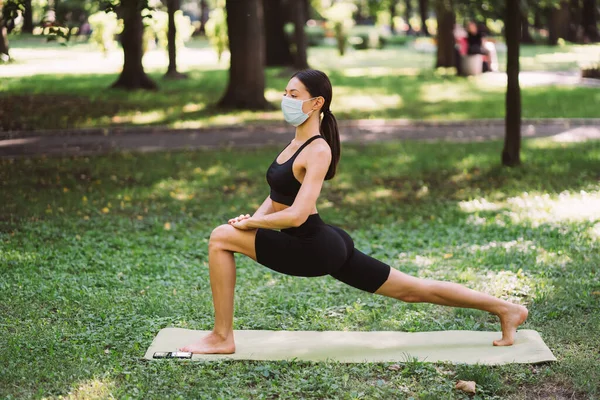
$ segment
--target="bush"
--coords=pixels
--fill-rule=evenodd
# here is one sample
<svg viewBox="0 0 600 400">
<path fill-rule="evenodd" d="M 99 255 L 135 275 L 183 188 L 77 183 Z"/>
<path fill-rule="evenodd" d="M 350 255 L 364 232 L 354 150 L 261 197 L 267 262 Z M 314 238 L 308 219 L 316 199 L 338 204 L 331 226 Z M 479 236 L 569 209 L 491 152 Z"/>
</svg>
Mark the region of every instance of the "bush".
<svg viewBox="0 0 600 400">
<path fill-rule="evenodd" d="M 117 47 L 116 35 L 120 33 L 123 28 L 123 24 L 122 20 L 118 19 L 116 13 L 100 11 L 89 16 L 88 21 L 92 30 L 90 37 L 90 41 L 99 47 L 105 55 L 109 52 L 108 51 Z"/>
<path fill-rule="evenodd" d="M 388 46 L 405 46 L 411 39 L 409 36 L 405 35 L 384 35 L 380 36 L 381 47 Z"/>
</svg>

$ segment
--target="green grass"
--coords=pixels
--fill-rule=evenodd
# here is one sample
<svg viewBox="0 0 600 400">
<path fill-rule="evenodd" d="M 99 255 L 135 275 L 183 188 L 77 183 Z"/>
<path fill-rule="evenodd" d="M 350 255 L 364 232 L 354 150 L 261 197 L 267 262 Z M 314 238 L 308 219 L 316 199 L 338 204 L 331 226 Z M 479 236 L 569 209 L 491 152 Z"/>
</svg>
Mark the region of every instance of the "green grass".
<svg viewBox="0 0 600 400">
<path fill-rule="evenodd" d="M 600 313 L 599 302 L 600 226 L 600 141 L 560 144 L 548 138 L 524 141 L 523 168 L 505 169 L 498 167 L 501 142 L 465 143 L 392 142 L 367 145 L 344 144 L 339 175 L 325 183 L 317 208 L 325 221 L 348 230 L 356 247 L 398 269 L 420 277 L 454 281 L 528 306 L 531 314 L 522 328 L 538 330 L 558 359 L 558 363 L 493 367 L 405 362 L 395 371 L 388 364 L 360 364 L 272 362 L 220 362 L 208 364 L 179 362 L 146 362 L 140 359 L 157 331 L 168 326 L 210 330 L 213 319 L 207 264 L 207 242 L 212 229 L 234 215 L 253 212 L 269 191 L 263 173 L 279 148 L 113 155 L 92 157 L 8 160 L 0 161 L 0 361 L 0 393 L 6 398 L 66 396 L 70 391 L 73 398 L 337 398 L 469 398 L 453 389 L 457 379 L 476 380 L 479 398 L 598 398 L 600 394 Z M 496 318 L 481 311 L 400 302 L 358 291 L 329 277 L 307 279 L 280 275 L 237 253 L 235 329 L 306 330 L 500 330 Z"/>
<path fill-rule="evenodd" d="M 289 74 L 282 77 L 279 70 L 268 70 L 266 96 L 273 104 L 273 110 L 261 112 L 217 110 L 213 105 L 225 91 L 228 73 L 223 70 L 204 71 L 193 70 L 189 81 L 165 82 L 157 72 L 151 76 L 160 83 L 161 89 L 158 93 L 145 91 L 127 92 L 106 89 L 116 79 L 116 75 L 45 75 L 3 79 L 0 83 L 0 106 L 4 111 L 0 123 L 0 130 L 22 130 L 112 126 L 134 126 L 165 125 L 177 128 L 192 128 L 221 125 L 274 122 L 280 122 L 282 117 L 277 104 L 287 83 Z M 477 80 L 450 77 L 426 71 L 414 75 L 374 74 L 367 71 L 358 72 L 327 70 L 335 88 L 332 109 L 338 119 L 401 118 L 421 120 L 465 120 L 487 118 L 503 118 L 505 96 L 503 87 L 482 85 Z M 535 87 L 522 89 L 523 118 L 589 118 L 600 117 L 597 105 L 600 101 L 600 92 L 595 88 Z"/>
<path fill-rule="evenodd" d="M 178 59 L 182 70 L 188 70 L 191 80 L 171 82 L 162 80 L 166 60 L 163 50 L 152 51 L 145 56 L 144 63 L 161 88 L 158 92 L 128 92 L 107 89 L 115 80 L 122 64 L 120 52 L 115 52 L 105 60 L 86 43 L 76 44 L 69 48 L 39 42 L 39 37 L 13 41 L 13 54 L 18 64 L 4 66 L 7 76 L 0 81 L 0 130 L 23 130 L 123 126 L 165 125 L 176 128 L 193 128 L 221 125 L 278 122 L 282 119 L 278 103 L 291 73 L 280 69 L 268 69 L 265 97 L 273 104 L 273 110 L 261 112 L 215 110 L 214 105 L 226 89 L 228 74 L 228 56 L 219 63 L 205 41 L 193 41 Z M 338 119 L 400 118 L 420 120 L 465 120 L 504 117 L 505 88 L 482 77 L 466 79 L 432 71 L 433 55 L 405 48 L 355 51 L 340 59 L 333 47 L 310 48 L 310 65 L 327 71 L 334 85 L 333 111 Z M 597 105 L 600 100 L 598 90 L 594 88 L 540 86 L 522 88 L 523 118 L 587 118 L 600 117 Z M 523 49 L 522 64 L 551 70 L 556 60 L 567 63 L 600 51 L 600 46 L 554 48 L 536 46 Z"/>
</svg>

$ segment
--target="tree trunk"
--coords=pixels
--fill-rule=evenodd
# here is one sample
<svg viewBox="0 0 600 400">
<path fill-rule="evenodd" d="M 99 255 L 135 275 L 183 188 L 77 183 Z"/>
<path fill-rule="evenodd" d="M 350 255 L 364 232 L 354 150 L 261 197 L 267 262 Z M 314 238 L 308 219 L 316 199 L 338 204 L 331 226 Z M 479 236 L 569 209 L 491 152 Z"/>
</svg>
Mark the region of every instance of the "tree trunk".
<svg viewBox="0 0 600 400">
<path fill-rule="evenodd" d="M 164 77 L 171 79 L 183 79 L 188 78 L 186 74 L 179 73 L 177 70 L 176 59 L 177 50 L 176 49 L 176 36 L 175 13 L 180 7 L 179 0 L 166 0 L 169 21 L 168 22 L 168 51 L 169 63 L 167 71 Z"/>
<path fill-rule="evenodd" d="M 575 43 L 581 42 L 582 38 L 580 37 L 581 15 L 581 9 L 579 5 L 579 0 L 571 0 L 567 5 L 569 16 L 568 26 L 567 29 L 566 40 Z"/>
<path fill-rule="evenodd" d="M 422 28 L 421 29 L 421 34 L 425 36 L 430 36 L 426 22 L 428 15 L 428 0 L 419 0 L 419 10 Z"/>
<path fill-rule="evenodd" d="M 218 104 L 219 107 L 242 109 L 271 109 L 272 107 L 264 97 L 265 83 L 264 69 L 265 65 L 265 36 L 263 20 L 263 0 L 226 0 L 227 23 L 229 35 L 229 44 L 231 56 L 230 63 L 228 88 Z"/>
<path fill-rule="evenodd" d="M 200 9 L 201 13 L 200 20 L 200 26 L 198 32 L 202 35 L 206 35 L 205 27 L 207 22 L 209 18 L 209 9 L 208 5 L 207 0 L 200 0 Z"/>
<path fill-rule="evenodd" d="M 455 41 L 453 32 L 455 21 L 455 13 L 454 13 L 452 0 L 436 0 L 435 7 L 438 28 L 437 33 L 437 46 L 436 67 L 456 67 L 455 52 Z"/>
<path fill-rule="evenodd" d="M 600 34 L 598 28 L 598 9 L 596 0 L 583 0 L 582 17 L 582 23 L 584 38 L 584 42 L 596 42 L 600 41 Z"/>
<path fill-rule="evenodd" d="M 297 69 L 305 69 L 309 68 L 307 60 L 307 39 L 304 28 L 307 20 L 306 9 L 306 0 L 295 0 L 293 4 L 295 4 L 294 20 L 295 30 L 295 44 L 296 50 L 294 66 Z"/>
<path fill-rule="evenodd" d="M 533 37 L 531 36 L 530 29 L 529 31 L 530 26 L 528 18 L 528 14 L 527 10 L 523 10 L 522 16 L 521 35 L 521 41 L 522 43 L 533 44 L 534 42 Z"/>
<path fill-rule="evenodd" d="M 519 9 L 519 4 L 520 0 L 507 0 L 505 19 L 505 37 L 507 48 L 507 76 L 508 80 L 506 98 L 505 133 L 504 147 L 502 153 L 502 164 L 506 166 L 515 166 L 520 164 L 521 124 L 521 100 L 519 80 L 519 40 L 521 33 L 522 18 Z"/>
<path fill-rule="evenodd" d="M 116 88 L 122 88 L 131 90 L 138 89 L 157 89 L 156 84 L 147 75 L 144 70 L 142 63 L 143 52 L 142 45 L 143 30 L 144 30 L 141 13 L 139 0 L 121 0 L 121 11 L 124 25 L 122 33 L 120 38 L 124 54 L 124 64 L 123 69 L 117 81 L 113 83 L 111 87 Z"/>
<path fill-rule="evenodd" d="M 7 33 L 7 29 L 4 25 L 4 21 L 0 18 L 0 61 L 7 61 L 10 59 L 9 50 L 9 45 Z"/>
<path fill-rule="evenodd" d="M 548 31 L 548 45 L 554 46 L 557 45 L 558 40 L 559 36 L 558 17 L 558 10 L 553 7 L 550 7 L 545 10 L 546 11 Z"/>
<path fill-rule="evenodd" d="M 412 12 L 412 7 L 411 0 L 405 0 L 405 21 L 408 27 L 407 34 L 411 34 L 414 32 L 410 23 L 410 19 Z"/>
<path fill-rule="evenodd" d="M 23 32 L 32 34 L 33 33 L 33 29 L 32 6 L 32 1 L 30 0 L 24 0 L 23 4 L 24 4 L 23 22 L 22 31 Z"/>
<path fill-rule="evenodd" d="M 570 24 L 570 18 L 571 16 L 569 8 L 569 4 L 568 0 L 562 0 L 560 4 L 560 8 L 556 12 L 555 22 L 559 38 L 563 38 L 564 39 L 568 38 L 569 34 Z"/>
<path fill-rule="evenodd" d="M 294 59 L 290 48 L 290 44 L 287 36 L 284 31 L 284 25 L 287 21 L 283 3 L 282 0 L 263 0 L 266 44 L 266 66 L 290 66 L 294 65 Z"/>
</svg>

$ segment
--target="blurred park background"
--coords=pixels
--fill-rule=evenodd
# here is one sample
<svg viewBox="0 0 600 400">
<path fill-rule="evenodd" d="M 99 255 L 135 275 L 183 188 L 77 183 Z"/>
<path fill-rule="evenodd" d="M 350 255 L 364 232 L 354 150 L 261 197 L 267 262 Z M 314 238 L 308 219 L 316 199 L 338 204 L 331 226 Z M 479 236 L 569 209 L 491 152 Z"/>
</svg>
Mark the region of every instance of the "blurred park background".
<svg viewBox="0 0 600 400">
<path fill-rule="evenodd" d="M 477 399 L 592 399 L 600 397 L 600 133 L 600 3 L 596 0 L 163 0 L 0 0 L 0 398 L 19 398 L 373 398 L 464 399 L 473 397 L 453 388 L 458 379 L 477 382 Z M 339 173 L 323 187 L 317 206 L 324 221 L 347 229 L 358 248 L 400 270 L 419 277 L 454 281 L 527 306 L 531 312 L 523 328 L 537 330 L 559 360 L 555 363 L 490 367 L 400 360 L 397 365 L 282 362 L 148 363 L 140 359 L 157 332 L 166 326 L 211 330 L 213 313 L 208 273 L 208 239 L 213 228 L 240 214 L 253 213 L 269 193 L 264 174 L 273 157 L 293 138 L 294 128 L 283 123 L 279 103 L 291 73 L 306 67 L 324 70 L 333 83 L 332 111 L 340 123 L 343 145 Z M 238 254 L 235 329 L 302 330 L 500 330 L 496 317 L 478 311 L 397 302 L 360 292 L 328 277 L 305 279 L 277 274 Z M 471 20 L 497 52 L 497 67 L 485 73 L 479 60 L 474 71 L 464 67 L 473 59 L 462 47 Z"/>
</svg>

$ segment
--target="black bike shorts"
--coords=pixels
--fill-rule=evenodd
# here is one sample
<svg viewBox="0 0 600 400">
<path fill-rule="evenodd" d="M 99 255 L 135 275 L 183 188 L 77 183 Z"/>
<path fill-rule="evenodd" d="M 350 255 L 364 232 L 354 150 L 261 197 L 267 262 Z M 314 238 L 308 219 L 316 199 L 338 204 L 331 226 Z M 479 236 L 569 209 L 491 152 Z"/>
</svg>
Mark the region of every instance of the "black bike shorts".
<svg viewBox="0 0 600 400">
<path fill-rule="evenodd" d="M 289 275 L 308 277 L 329 275 L 349 285 L 362 290 L 373 293 L 388 279 L 391 267 L 387 264 L 365 254 L 355 248 L 352 238 L 341 228 L 325 223 L 318 214 L 311 214 L 301 226 L 276 230 L 261 228 L 257 228 L 255 243 L 255 250 L 258 263 L 278 272 Z"/>
</svg>

